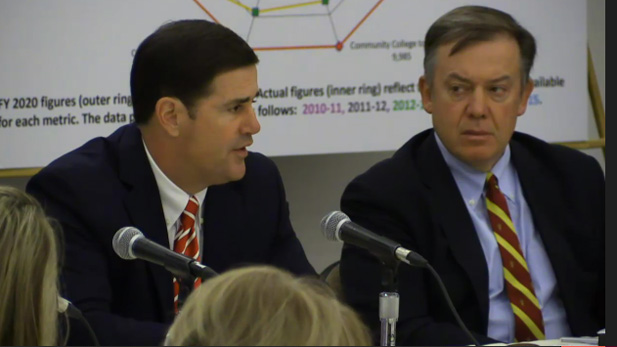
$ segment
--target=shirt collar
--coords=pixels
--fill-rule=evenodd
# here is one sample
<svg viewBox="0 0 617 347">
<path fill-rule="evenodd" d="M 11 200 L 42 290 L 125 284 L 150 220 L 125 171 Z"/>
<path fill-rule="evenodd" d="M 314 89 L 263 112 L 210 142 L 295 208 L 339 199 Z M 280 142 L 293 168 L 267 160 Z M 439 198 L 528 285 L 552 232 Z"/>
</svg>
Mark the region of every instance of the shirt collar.
<svg viewBox="0 0 617 347">
<path fill-rule="evenodd" d="M 168 231 L 177 222 L 188 203 L 190 196 L 167 177 L 158 166 L 151 155 L 145 143 L 142 138 L 142 142 L 151 167 L 153 171 L 158 188 L 162 205 L 167 228 Z M 195 194 L 195 195 L 199 202 L 200 212 L 204 201 L 207 190 L 207 187 L 205 189 Z"/>
<path fill-rule="evenodd" d="M 438 147 L 456 182 L 460 192 L 465 202 L 475 206 L 482 197 L 487 173 L 478 170 L 474 168 L 457 158 L 449 152 L 438 136 L 437 132 L 434 132 Z M 501 191 L 503 192 L 510 201 L 515 202 L 515 171 L 510 159 L 511 152 L 508 144 L 505 149 L 504 153 L 491 170 L 498 180 Z"/>
</svg>

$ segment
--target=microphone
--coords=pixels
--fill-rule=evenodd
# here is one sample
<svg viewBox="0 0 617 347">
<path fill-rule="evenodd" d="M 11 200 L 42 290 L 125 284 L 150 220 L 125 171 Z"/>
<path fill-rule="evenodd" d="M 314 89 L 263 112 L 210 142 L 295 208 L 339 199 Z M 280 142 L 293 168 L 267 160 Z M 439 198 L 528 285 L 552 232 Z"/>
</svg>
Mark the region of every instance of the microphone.
<svg viewBox="0 0 617 347">
<path fill-rule="evenodd" d="M 321 229 L 326 238 L 331 241 L 336 241 L 345 242 L 368 250 L 379 258 L 394 258 L 413 266 L 426 267 L 428 262 L 420 254 L 404 248 L 398 243 L 387 238 L 376 234 L 351 221 L 345 213 L 338 211 L 334 211 L 324 216 L 321 222 Z"/>
<path fill-rule="evenodd" d="M 175 276 L 179 278 L 185 278 L 198 277 L 204 280 L 218 275 L 215 271 L 192 258 L 175 252 L 152 241 L 146 238 L 141 231 L 134 227 L 128 227 L 120 228 L 115 234 L 112 241 L 112 245 L 115 252 L 119 257 L 126 260 L 141 259 L 163 266 Z"/>
<path fill-rule="evenodd" d="M 404 248 L 398 243 L 385 237 L 375 234 L 359 225 L 351 221 L 345 213 L 338 211 L 333 211 L 322 218 L 321 225 L 322 232 L 328 240 L 335 241 L 346 242 L 362 248 L 366 249 L 381 259 L 385 257 L 394 258 L 410 265 L 427 268 L 436 280 L 441 291 L 457 323 L 475 346 L 481 346 L 462 321 L 439 275 L 423 256 L 417 253 Z"/>
</svg>

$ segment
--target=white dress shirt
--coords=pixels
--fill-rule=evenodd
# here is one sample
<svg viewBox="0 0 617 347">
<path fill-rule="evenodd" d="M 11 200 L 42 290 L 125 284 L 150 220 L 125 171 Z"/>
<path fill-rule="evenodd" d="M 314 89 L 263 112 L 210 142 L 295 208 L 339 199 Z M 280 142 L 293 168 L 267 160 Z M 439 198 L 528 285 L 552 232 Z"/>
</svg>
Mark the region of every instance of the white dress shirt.
<svg viewBox="0 0 617 347">
<path fill-rule="evenodd" d="M 166 223 L 168 235 L 169 247 L 173 251 L 175 235 L 180 225 L 180 218 L 189 201 L 190 195 L 185 192 L 175 184 L 163 173 L 154 160 L 149 152 L 145 142 L 142 141 L 157 184 Z M 195 230 L 197 234 L 200 251 L 202 248 L 202 221 L 201 219 L 207 188 L 195 194 L 195 196 L 199 202 L 199 220 L 196 220 L 195 226 Z"/>
</svg>

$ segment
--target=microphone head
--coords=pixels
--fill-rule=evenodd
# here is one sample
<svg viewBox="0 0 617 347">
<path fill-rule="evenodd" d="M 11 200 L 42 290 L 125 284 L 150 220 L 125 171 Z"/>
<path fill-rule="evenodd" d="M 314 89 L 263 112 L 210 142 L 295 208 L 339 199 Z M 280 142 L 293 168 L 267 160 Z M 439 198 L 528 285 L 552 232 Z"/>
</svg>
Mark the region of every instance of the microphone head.
<svg viewBox="0 0 617 347">
<path fill-rule="evenodd" d="M 131 250 L 131 246 L 135 239 L 143 237 L 143 233 L 135 227 L 123 227 L 116 232 L 112 240 L 112 246 L 116 254 L 123 259 L 127 260 L 131 260 L 136 259 Z"/>
<path fill-rule="evenodd" d="M 349 217 L 345 213 L 338 211 L 333 211 L 322 218 L 321 223 L 321 228 L 324 235 L 328 240 L 333 241 L 338 241 L 343 242 L 340 238 L 340 226 L 344 223 L 350 221 Z"/>
</svg>

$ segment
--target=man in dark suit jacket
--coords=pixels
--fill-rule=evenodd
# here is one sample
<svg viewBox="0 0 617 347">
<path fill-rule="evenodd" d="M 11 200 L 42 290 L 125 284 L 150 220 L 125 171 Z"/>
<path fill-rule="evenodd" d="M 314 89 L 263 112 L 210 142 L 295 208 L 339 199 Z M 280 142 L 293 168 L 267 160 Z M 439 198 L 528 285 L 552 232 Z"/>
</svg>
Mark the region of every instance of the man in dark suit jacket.
<svg viewBox="0 0 617 347">
<path fill-rule="evenodd" d="M 248 152 L 246 148 L 252 144 L 252 136 L 261 129 L 251 104 L 257 93 L 256 55 L 242 39 L 225 27 L 202 20 L 185 20 L 164 25 L 142 42 L 136 53 L 131 74 L 131 88 L 136 124 L 125 125 L 106 138 L 96 138 L 53 162 L 30 180 L 26 189 L 41 201 L 48 214 L 59 221 L 63 228 L 66 245 L 62 278 L 67 297 L 84 313 L 102 345 L 156 345 L 162 343 L 167 329 L 174 317 L 174 291 L 171 273 L 160 266 L 140 260 L 122 260 L 112 250 L 112 236 L 122 227 L 133 226 L 142 231 L 146 238 L 172 249 L 182 208 L 173 215 L 169 213 L 174 200 L 180 200 L 183 208 L 192 196 L 199 200 L 202 219 L 197 228 L 202 262 L 218 272 L 246 264 L 271 264 L 301 275 L 315 275 L 291 226 L 282 180 L 274 163 L 261 154 Z M 93 344 L 77 322 L 71 328 L 71 342 L 77 344 Z"/>
<path fill-rule="evenodd" d="M 550 339 L 566 335 L 575 336 L 595 335 L 604 325 L 604 261 L 604 174 L 593 158 L 574 150 L 549 144 L 525 134 L 514 132 L 516 118 L 524 113 L 533 85 L 529 75 L 535 53 L 534 38 L 507 14 L 488 8 L 471 6 L 456 9 L 439 18 L 428 31 L 425 42 L 425 74 L 419 82 L 425 109 L 432 114 L 434 127 L 415 136 L 390 158 L 377 164 L 348 184 L 341 201 L 342 210 L 355 222 L 423 255 L 441 277 L 462 320 L 480 343 L 513 342 L 520 327 L 520 304 L 508 298 L 521 287 L 511 287 L 504 275 L 501 253 L 486 208 L 484 179 L 490 171 L 497 176 L 506 195 L 513 222 L 533 281 L 530 295 L 539 301 L 543 319 L 542 337 Z M 397 343 L 403 345 L 465 345 L 473 342 L 457 324 L 435 280 L 427 270 L 400 264 L 397 277 L 400 302 Z M 379 337 L 378 299 L 385 265 L 377 258 L 360 248 L 345 243 L 342 253 L 340 271 L 346 300 L 363 315 Z M 469 198 L 468 190 L 476 184 L 477 200 Z M 501 183 L 509 180 L 514 193 L 509 195 Z"/>
</svg>

